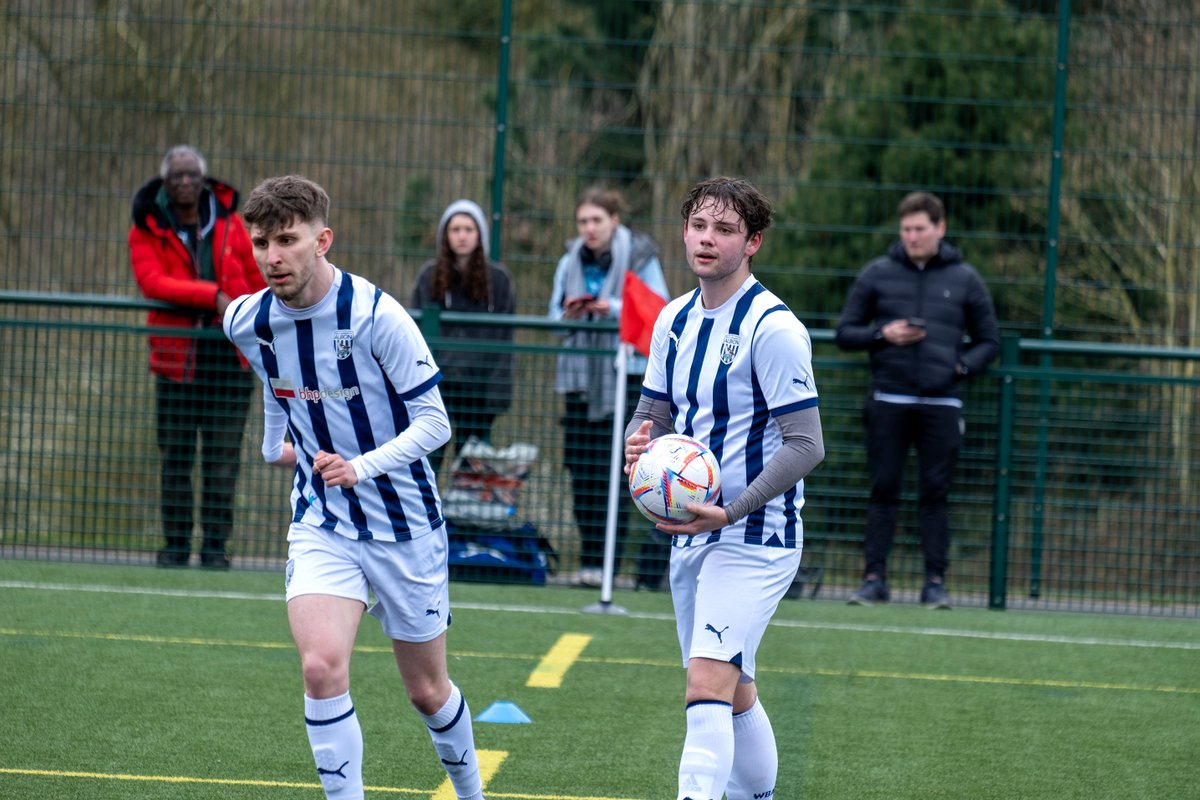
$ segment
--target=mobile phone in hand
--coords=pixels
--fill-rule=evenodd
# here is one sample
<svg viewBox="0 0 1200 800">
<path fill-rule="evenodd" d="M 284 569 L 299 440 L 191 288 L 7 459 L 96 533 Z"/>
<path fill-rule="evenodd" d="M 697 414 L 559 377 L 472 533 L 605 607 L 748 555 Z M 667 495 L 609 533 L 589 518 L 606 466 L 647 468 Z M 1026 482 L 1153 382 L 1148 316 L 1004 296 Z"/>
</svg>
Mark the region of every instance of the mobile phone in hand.
<svg viewBox="0 0 1200 800">
<path fill-rule="evenodd" d="M 906 320 L 908 325 L 922 329 L 926 328 L 926 321 L 922 318 L 917 317 L 913 317 Z"/>
<path fill-rule="evenodd" d="M 569 298 L 565 301 L 565 307 L 574 307 L 592 302 L 595 298 L 592 294 L 584 294 L 575 297 Z"/>
</svg>

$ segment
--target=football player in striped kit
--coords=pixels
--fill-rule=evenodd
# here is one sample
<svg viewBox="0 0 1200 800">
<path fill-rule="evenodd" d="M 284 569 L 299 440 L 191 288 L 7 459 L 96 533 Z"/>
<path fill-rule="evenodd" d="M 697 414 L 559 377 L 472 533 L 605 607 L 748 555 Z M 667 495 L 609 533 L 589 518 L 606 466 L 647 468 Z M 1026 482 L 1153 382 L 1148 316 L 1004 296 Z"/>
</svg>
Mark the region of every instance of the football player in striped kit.
<svg viewBox="0 0 1200 800">
<path fill-rule="evenodd" d="M 329 197 L 318 184 L 296 175 L 268 179 L 253 190 L 243 210 L 255 257 L 268 288 L 233 302 L 224 316 L 224 333 L 243 353 L 264 385 L 264 459 L 294 471 L 286 580 L 287 617 L 301 660 L 306 725 L 319 777 L 328 798 L 363 799 L 362 734 L 349 686 L 349 661 L 370 590 L 377 598 L 370 610 L 389 637 L 409 699 L 430 730 L 435 748 L 459 798 L 483 798 L 469 708 L 447 672 L 445 634 L 450 619 L 446 536 L 435 479 L 427 455 L 447 442 L 451 429 L 437 386 L 441 373 L 414 322 L 398 302 L 362 278 L 338 269 L 325 259 L 334 238 L 328 221 Z"/>
<path fill-rule="evenodd" d="M 755 653 L 769 621 L 800 567 L 803 533 L 800 512 L 804 502 L 803 478 L 825 457 L 808 331 L 784 304 L 751 274 L 751 261 L 771 220 L 771 203 L 745 180 L 720 177 L 693 186 L 683 205 L 685 256 L 700 286 L 669 304 L 657 317 L 639 405 L 626 432 L 627 473 L 651 439 L 670 432 L 692 436 L 707 445 L 721 463 L 722 489 L 716 505 L 688 507 L 698 515 L 692 522 L 657 526 L 672 537 L 670 582 L 685 669 L 687 730 L 678 773 L 678 800 L 750 800 L 774 795 L 778 761 L 773 731 L 755 684 Z"/>
</svg>

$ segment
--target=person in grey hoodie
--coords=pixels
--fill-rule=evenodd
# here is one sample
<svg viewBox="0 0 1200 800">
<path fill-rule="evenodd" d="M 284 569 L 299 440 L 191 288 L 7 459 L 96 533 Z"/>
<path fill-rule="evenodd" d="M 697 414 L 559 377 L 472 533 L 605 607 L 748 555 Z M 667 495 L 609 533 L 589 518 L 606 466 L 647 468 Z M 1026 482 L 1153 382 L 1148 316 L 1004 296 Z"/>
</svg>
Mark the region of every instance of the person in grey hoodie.
<svg viewBox="0 0 1200 800">
<path fill-rule="evenodd" d="M 580 583 L 599 586 L 602 571 L 610 456 L 617 375 L 613 357 L 571 353 L 576 348 L 617 350 L 618 333 L 605 331 L 571 330 L 564 337 L 565 352 L 558 356 L 556 391 L 564 397 L 564 465 L 571 472 L 574 516 L 581 535 Z M 623 201 L 617 192 L 592 187 L 582 193 L 575 206 L 575 220 L 579 236 L 570 240 L 557 266 L 549 306 L 550 320 L 595 321 L 620 320 L 625 272 L 631 271 L 666 302 L 670 297 L 654 241 L 647 234 L 633 231 L 620 222 Z M 628 361 L 626 423 L 636 405 L 647 360 L 637 353 Z M 664 547 L 660 565 L 644 551 L 639 580 L 647 588 L 656 588 L 667 556 Z M 624 535 L 624 513 L 618 515 L 616 558 L 619 565 Z"/>
<path fill-rule="evenodd" d="M 435 306 L 447 311 L 510 315 L 515 312 L 516 298 L 512 277 L 504 265 L 490 260 L 485 252 L 490 232 L 482 207 L 470 200 L 460 199 L 449 205 L 442 214 L 436 232 L 437 256 L 423 264 L 411 294 L 411 305 L 415 308 Z M 511 406 L 514 374 L 514 353 L 471 347 L 470 340 L 512 343 L 514 328 L 506 326 L 485 326 L 442 323 L 441 337 L 463 341 L 438 349 L 438 362 L 444 376 L 440 387 L 452 428 L 452 440 L 456 454 L 472 436 L 489 443 L 494 420 Z M 435 470 L 439 471 L 448 448 L 442 447 L 436 456 Z"/>
</svg>

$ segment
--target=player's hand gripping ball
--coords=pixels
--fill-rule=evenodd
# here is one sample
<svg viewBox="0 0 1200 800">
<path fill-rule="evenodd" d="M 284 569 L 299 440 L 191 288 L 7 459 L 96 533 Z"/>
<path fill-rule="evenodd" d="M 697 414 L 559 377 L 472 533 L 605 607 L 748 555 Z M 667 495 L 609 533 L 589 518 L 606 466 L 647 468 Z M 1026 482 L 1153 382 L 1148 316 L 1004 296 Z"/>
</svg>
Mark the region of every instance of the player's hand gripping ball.
<svg viewBox="0 0 1200 800">
<path fill-rule="evenodd" d="M 634 466 L 629 478 L 629 489 L 635 505 L 641 513 L 653 522 L 670 523 L 687 523 L 696 516 L 685 509 L 690 503 L 709 504 L 715 501 L 721 486 L 720 467 L 713 453 L 699 441 L 685 435 L 669 434 L 652 440 Z"/>
</svg>

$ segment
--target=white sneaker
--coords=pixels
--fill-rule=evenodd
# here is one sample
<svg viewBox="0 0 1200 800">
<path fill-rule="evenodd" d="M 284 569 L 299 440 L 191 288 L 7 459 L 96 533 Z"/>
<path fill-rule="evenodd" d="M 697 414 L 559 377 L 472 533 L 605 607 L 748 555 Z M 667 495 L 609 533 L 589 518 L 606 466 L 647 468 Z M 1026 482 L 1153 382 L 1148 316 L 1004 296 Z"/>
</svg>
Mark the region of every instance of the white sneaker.
<svg viewBox="0 0 1200 800">
<path fill-rule="evenodd" d="M 592 587 L 598 587 L 602 586 L 603 572 L 601 568 L 581 568 L 579 571 L 579 584 L 583 586 Z"/>
</svg>

